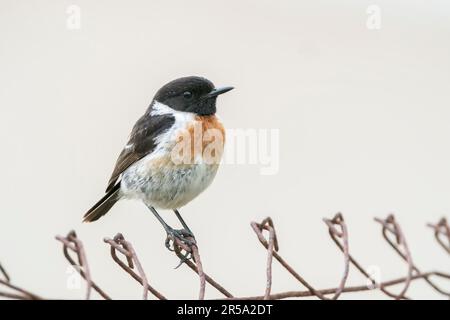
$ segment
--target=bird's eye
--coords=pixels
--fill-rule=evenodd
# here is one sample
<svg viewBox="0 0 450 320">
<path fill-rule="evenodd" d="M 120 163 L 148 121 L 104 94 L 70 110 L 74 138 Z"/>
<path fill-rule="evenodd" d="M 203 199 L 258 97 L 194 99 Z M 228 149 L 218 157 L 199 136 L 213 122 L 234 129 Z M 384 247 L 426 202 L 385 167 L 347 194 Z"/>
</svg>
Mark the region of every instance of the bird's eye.
<svg viewBox="0 0 450 320">
<path fill-rule="evenodd" d="M 193 95 L 192 96 L 192 92 L 188 91 L 187 91 L 183 93 L 183 97 L 188 100 L 189 100 L 191 99 Z"/>
</svg>

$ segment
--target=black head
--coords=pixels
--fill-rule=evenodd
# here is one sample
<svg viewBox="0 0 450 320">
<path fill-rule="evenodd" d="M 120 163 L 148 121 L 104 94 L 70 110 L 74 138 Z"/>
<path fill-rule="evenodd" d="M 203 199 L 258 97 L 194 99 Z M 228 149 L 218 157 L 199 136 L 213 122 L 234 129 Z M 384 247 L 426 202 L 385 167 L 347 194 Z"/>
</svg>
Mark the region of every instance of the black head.
<svg viewBox="0 0 450 320">
<path fill-rule="evenodd" d="M 215 89 L 215 88 L 212 82 L 202 77 L 191 76 L 177 79 L 170 82 L 163 86 L 155 95 L 154 100 L 164 104 L 176 110 L 180 111 L 191 112 L 200 115 L 211 115 L 216 113 L 216 100 L 217 96 L 233 89 L 233 87 L 226 87 Z"/>
</svg>

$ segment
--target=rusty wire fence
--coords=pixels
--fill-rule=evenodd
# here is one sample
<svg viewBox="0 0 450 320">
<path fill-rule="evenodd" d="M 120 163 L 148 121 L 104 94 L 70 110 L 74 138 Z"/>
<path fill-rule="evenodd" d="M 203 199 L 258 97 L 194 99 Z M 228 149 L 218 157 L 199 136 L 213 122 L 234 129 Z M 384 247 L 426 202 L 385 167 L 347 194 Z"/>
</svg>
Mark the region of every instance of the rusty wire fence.
<svg viewBox="0 0 450 320">
<path fill-rule="evenodd" d="M 194 245 L 188 246 L 184 243 L 175 239 L 171 239 L 174 253 L 198 276 L 199 282 L 198 300 L 206 299 L 205 291 L 207 283 L 219 292 L 226 299 L 254 300 L 300 298 L 305 297 L 316 297 L 323 300 L 336 300 L 344 293 L 378 290 L 387 296 L 394 299 L 412 299 L 408 294 L 408 289 L 415 280 L 422 279 L 440 296 L 446 299 L 450 299 L 450 292 L 441 287 L 443 280 L 450 280 L 450 274 L 436 270 L 426 271 L 421 271 L 413 261 L 404 233 L 393 215 L 389 215 L 386 219 L 374 218 L 381 227 L 382 236 L 393 250 L 404 260 L 407 266 L 407 274 L 403 277 L 381 282 L 377 281 L 350 252 L 348 229 L 342 214 L 337 214 L 331 219 L 324 219 L 329 235 L 343 255 L 343 272 L 338 286 L 334 288 L 316 289 L 296 271 L 279 253 L 279 246 L 274 224 L 271 218 L 267 218 L 259 223 L 252 221 L 251 226 L 261 244 L 267 252 L 266 269 L 266 282 L 264 294 L 252 296 L 240 296 L 231 293 L 205 272 L 201 260 L 198 247 Z M 111 256 L 114 262 L 134 279 L 142 288 L 142 299 L 149 299 L 149 292 L 154 298 L 163 300 L 169 298 L 151 285 L 138 258 L 133 246 L 121 233 L 111 238 L 105 238 L 104 242 L 109 246 Z M 56 236 L 56 240 L 61 241 L 64 256 L 86 282 L 86 299 L 90 299 L 94 290 L 103 300 L 112 298 L 93 280 L 83 244 L 73 230 L 66 236 Z M 0 263 L 0 297 L 11 299 L 44 299 L 39 295 L 35 294 L 14 284 L 3 266 Z M 272 292 L 272 268 L 274 259 L 295 279 L 300 283 L 303 289 L 298 291 Z M 442 218 L 437 224 L 427 224 L 431 229 L 437 242 L 447 254 L 450 254 L 450 226 L 446 219 Z M 369 284 L 357 286 L 346 286 L 351 265 L 368 280 Z M 392 291 L 392 286 L 401 286 L 400 290 Z M 187 255 L 192 258 L 186 260 Z"/>
</svg>

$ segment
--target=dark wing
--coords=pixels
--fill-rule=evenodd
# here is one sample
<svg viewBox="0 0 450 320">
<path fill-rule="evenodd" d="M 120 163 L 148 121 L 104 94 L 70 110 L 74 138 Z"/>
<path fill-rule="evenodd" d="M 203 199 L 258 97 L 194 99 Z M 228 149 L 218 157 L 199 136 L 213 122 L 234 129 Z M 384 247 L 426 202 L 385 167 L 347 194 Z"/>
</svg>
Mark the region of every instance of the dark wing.
<svg viewBox="0 0 450 320">
<path fill-rule="evenodd" d="M 171 127 L 175 121 L 174 117 L 170 115 L 157 115 L 151 116 L 147 111 L 137 122 L 133 128 L 127 145 L 122 151 L 119 156 L 105 192 L 109 192 L 115 185 L 120 175 L 131 165 L 145 156 L 151 153 L 155 149 L 156 145 L 155 138 L 162 133 Z"/>
</svg>

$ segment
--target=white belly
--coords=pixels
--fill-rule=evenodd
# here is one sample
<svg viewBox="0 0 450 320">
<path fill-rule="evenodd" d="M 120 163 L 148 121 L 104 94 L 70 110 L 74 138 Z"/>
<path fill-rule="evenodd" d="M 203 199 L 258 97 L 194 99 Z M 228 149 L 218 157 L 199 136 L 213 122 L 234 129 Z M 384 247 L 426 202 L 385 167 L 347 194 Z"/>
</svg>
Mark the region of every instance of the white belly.
<svg viewBox="0 0 450 320">
<path fill-rule="evenodd" d="M 218 164 L 207 164 L 203 163 L 186 165 L 171 165 L 164 161 L 153 159 L 148 155 L 126 170 L 122 177 L 121 188 L 122 195 L 126 198 L 131 198 L 140 199 L 149 205 L 163 209 L 171 209 L 180 208 L 195 198 L 209 186 L 215 177 L 218 168 Z"/>
</svg>

